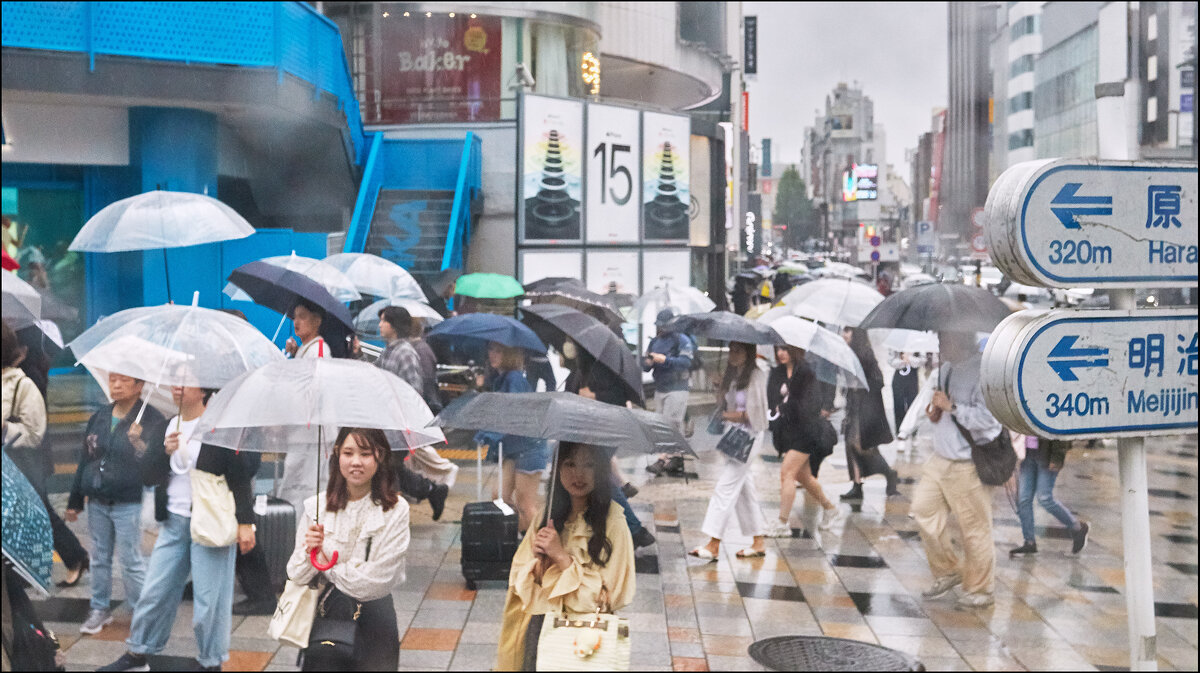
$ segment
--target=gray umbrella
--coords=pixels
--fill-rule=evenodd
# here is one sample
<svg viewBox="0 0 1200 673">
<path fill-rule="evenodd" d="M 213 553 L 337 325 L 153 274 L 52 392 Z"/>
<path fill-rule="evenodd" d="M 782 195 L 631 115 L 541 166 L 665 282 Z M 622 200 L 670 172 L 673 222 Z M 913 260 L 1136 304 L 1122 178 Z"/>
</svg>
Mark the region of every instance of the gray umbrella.
<svg viewBox="0 0 1200 673">
<path fill-rule="evenodd" d="M 441 427 L 485 430 L 521 436 L 584 443 L 613 448 L 622 453 L 693 453 L 685 438 L 661 415 L 645 411 L 616 406 L 564 392 L 538 393 L 484 393 L 465 395 L 454 400 L 434 420 Z"/>
<path fill-rule="evenodd" d="M 687 314 L 675 317 L 666 326 L 673 331 L 694 336 L 701 336 L 718 340 L 757 344 L 784 344 L 782 337 L 766 324 L 752 321 L 728 311 L 715 311 L 711 312 Z"/>
<path fill-rule="evenodd" d="M 900 328 L 920 331 L 990 332 L 1011 313 L 1010 309 L 988 291 L 980 288 L 953 283 L 935 283 L 912 287 L 888 296 L 867 315 L 858 326 L 862 329 Z"/>
</svg>

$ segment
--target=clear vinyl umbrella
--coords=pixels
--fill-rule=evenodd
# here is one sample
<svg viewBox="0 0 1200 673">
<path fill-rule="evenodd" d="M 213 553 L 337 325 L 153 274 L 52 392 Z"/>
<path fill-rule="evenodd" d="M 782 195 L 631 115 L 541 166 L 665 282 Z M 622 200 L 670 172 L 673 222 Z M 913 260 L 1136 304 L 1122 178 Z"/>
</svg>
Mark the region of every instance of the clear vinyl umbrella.
<svg viewBox="0 0 1200 673">
<path fill-rule="evenodd" d="M 2 318 L 14 329 L 32 324 L 41 319 L 42 303 L 42 298 L 39 292 L 31 285 L 20 278 L 12 271 L 0 271 L 2 298 Z"/>
<path fill-rule="evenodd" d="M 910 352 L 933 353 L 939 352 L 939 340 L 937 334 L 933 332 L 904 329 L 877 330 L 869 330 L 869 335 L 874 336 L 880 333 L 884 334 L 882 344 L 888 349 L 899 352 Z"/>
<path fill-rule="evenodd" d="M 379 312 L 390 305 L 404 308 L 412 317 L 424 320 L 426 326 L 432 326 L 441 323 L 444 319 L 439 313 L 427 304 L 407 298 L 392 298 L 378 300 L 365 308 L 354 318 L 354 325 L 355 331 L 362 335 L 369 336 L 379 335 Z"/>
<path fill-rule="evenodd" d="M 847 344 L 841 335 L 830 331 L 810 321 L 793 316 L 783 316 L 770 323 L 770 327 L 789 345 L 806 350 L 807 356 L 819 358 L 835 366 L 844 376 L 847 386 L 855 388 L 868 388 L 865 374 L 857 357 Z"/>
<path fill-rule="evenodd" d="M 254 228 L 231 207 L 212 197 L 196 193 L 155 190 L 109 204 L 86 222 L 69 246 L 69 250 L 80 252 L 112 252 L 180 247 L 244 238 L 254 233 Z"/>
<path fill-rule="evenodd" d="M 883 301 L 883 295 L 871 287 L 860 282 L 842 278 L 825 278 L 801 285 L 791 290 L 783 296 L 780 302 L 791 314 L 841 326 L 857 326 L 876 305 Z"/>
<path fill-rule="evenodd" d="M 699 290 L 693 287 L 668 284 L 653 289 L 645 293 L 634 302 L 631 315 L 632 320 L 641 323 L 653 321 L 659 311 L 668 306 L 682 314 L 710 312 L 716 305 L 709 297 Z"/>
<path fill-rule="evenodd" d="M 293 254 L 263 258 L 259 261 L 274 266 L 292 271 L 309 278 L 323 287 L 339 302 L 347 302 L 359 300 L 362 296 L 351 279 L 332 265 L 319 259 Z M 252 297 L 231 281 L 224 288 L 224 293 L 232 299 L 242 301 L 252 301 Z"/>
<path fill-rule="evenodd" d="M 345 275 L 353 284 L 360 293 L 379 297 L 411 299 L 419 302 L 428 303 L 424 292 L 410 273 L 402 267 L 377 255 L 366 253 L 339 253 L 325 257 L 323 261 Z"/>
</svg>

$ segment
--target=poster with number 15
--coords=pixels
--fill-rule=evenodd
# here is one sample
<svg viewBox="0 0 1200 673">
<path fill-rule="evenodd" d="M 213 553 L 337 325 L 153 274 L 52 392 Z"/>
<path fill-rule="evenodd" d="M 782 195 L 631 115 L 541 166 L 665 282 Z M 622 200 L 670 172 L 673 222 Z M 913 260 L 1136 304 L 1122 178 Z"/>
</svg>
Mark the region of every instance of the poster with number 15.
<svg viewBox="0 0 1200 673">
<path fill-rule="evenodd" d="M 632 109 L 589 103 L 587 110 L 586 197 L 587 239 L 588 243 L 638 243 L 641 180 L 639 168 L 641 153 L 639 130 L 639 112 Z"/>
</svg>

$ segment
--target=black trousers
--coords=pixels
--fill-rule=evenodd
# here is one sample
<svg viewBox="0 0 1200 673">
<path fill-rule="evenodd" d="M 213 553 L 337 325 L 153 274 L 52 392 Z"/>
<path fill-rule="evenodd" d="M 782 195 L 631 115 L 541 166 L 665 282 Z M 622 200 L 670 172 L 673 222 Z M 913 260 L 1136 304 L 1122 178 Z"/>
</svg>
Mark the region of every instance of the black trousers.
<svg viewBox="0 0 1200 673">
<path fill-rule="evenodd" d="M 260 542 L 247 554 L 238 553 L 235 564 L 235 570 L 237 578 L 248 599 L 253 602 L 277 600 L 273 589 L 264 551 Z"/>
<path fill-rule="evenodd" d="M 908 375 L 902 375 L 897 372 L 894 376 L 892 382 L 892 388 L 895 430 L 899 433 L 902 422 L 909 409 L 919 393 L 919 383 L 916 369 L 911 369 Z"/>
<path fill-rule="evenodd" d="M 398 669 L 399 651 L 398 626 L 392 596 L 388 595 L 375 600 L 361 603 L 361 609 L 357 623 L 353 661 L 348 662 L 325 656 L 320 647 L 309 647 L 302 651 L 302 671 L 394 671 Z M 358 602 L 331 585 L 327 590 L 329 594 L 324 600 L 326 618 L 351 619 Z M 316 619 L 322 619 L 319 612 Z"/>
<path fill-rule="evenodd" d="M 438 484 L 410 469 L 405 461 L 400 460 L 394 470 L 397 481 L 397 490 L 405 495 L 413 498 L 418 501 L 428 498 Z"/>
<path fill-rule="evenodd" d="M 87 557 L 87 553 L 76 536 L 59 516 L 43 492 L 42 496 L 50 521 L 54 548 L 62 559 L 64 564 L 71 569 L 78 567 Z"/>
</svg>

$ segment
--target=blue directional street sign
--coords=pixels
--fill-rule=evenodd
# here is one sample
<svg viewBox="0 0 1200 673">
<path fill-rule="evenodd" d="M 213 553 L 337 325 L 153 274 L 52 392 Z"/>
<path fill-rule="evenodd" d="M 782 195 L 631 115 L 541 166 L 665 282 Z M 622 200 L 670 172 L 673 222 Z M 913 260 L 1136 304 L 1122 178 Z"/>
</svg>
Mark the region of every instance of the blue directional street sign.
<svg viewBox="0 0 1200 673">
<path fill-rule="evenodd" d="M 1112 196 L 1096 196 L 1090 197 L 1076 196 L 1077 191 L 1084 185 L 1073 182 L 1064 184 L 1062 188 L 1051 202 L 1051 206 L 1059 206 L 1050 209 L 1066 229 L 1081 229 L 1076 217 L 1081 216 L 1112 215 Z M 1109 207 L 1096 207 L 1105 205 Z"/>
<path fill-rule="evenodd" d="M 1196 164 L 1068 160 L 1045 160 L 1021 163 L 1005 171 L 990 190 L 985 211 L 987 245 L 998 268 L 1015 281 L 1036 286 L 1110 288 L 1167 287 L 1195 286 L 1198 282 L 1197 217 L 1197 177 Z"/>
<path fill-rule="evenodd" d="M 1023 433 L 1052 438 L 1154 435 L 1195 431 L 1199 404 L 1197 393 L 1197 312 L 1193 309 L 1154 309 L 1133 311 L 1110 310 L 1090 311 L 1058 310 L 1046 312 L 1024 311 L 1010 316 L 995 329 L 985 349 L 981 370 L 981 383 L 988 407 L 1005 426 Z"/>
<path fill-rule="evenodd" d="M 1080 337 L 1076 335 L 1068 335 L 1061 338 L 1048 355 L 1048 364 L 1058 375 L 1062 381 L 1078 381 L 1073 369 L 1079 367 L 1108 367 L 1108 358 L 1098 358 L 1109 353 L 1107 348 L 1073 348 L 1074 344 Z"/>
</svg>

